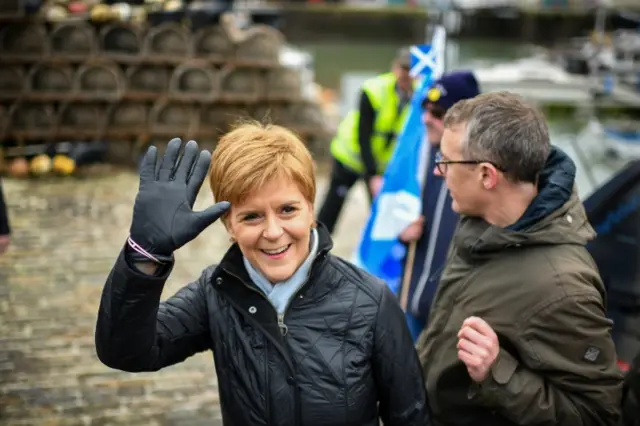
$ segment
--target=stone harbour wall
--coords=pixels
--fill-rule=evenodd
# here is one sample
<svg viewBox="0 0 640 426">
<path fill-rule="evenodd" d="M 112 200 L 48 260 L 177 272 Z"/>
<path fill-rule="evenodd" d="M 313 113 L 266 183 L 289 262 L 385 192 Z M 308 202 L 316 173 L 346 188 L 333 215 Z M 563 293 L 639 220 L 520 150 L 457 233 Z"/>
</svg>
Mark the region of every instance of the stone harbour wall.
<svg viewBox="0 0 640 426">
<path fill-rule="evenodd" d="M 198 354 L 181 364 L 153 373 L 130 374 L 110 369 L 100 363 L 96 356 L 94 342 L 96 314 L 104 281 L 128 233 L 132 208 L 138 185 L 138 176 L 128 171 L 82 179 L 24 180 L 2 179 L 13 229 L 12 246 L 0 259 L 0 424 L 11 426 L 33 425 L 44 426 L 106 425 L 209 426 L 221 425 L 216 380 L 211 353 Z M 196 278 L 204 267 L 219 260 L 229 243 L 223 226 L 217 222 L 195 240 L 176 253 L 176 266 L 164 290 L 163 298 L 169 297 L 189 281 Z M 353 249 L 368 211 L 364 187 L 358 187 L 351 196 L 337 231 L 335 253 L 349 257 Z M 203 208 L 211 202 L 206 182 L 195 208 Z M 325 179 L 320 178 L 319 196 L 323 195 Z"/>
</svg>

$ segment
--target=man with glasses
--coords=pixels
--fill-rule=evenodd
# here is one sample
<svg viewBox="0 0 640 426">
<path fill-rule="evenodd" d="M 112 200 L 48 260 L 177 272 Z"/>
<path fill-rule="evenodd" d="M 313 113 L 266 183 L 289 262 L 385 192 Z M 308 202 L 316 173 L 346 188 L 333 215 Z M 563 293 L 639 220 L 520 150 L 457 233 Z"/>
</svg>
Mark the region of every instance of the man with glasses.
<svg viewBox="0 0 640 426">
<path fill-rule="evenodd" d="M 619 423 L 623 376 L 617 366 L 615 348 L 610 334 L 612 322 L 605 315 L 605 289 L 595 263 L 584 246 L 595 236 L 575 187 L 576 165 L 564 152 L 550 144 L 549 132 L 543 115 L 516 95 L 506 92 L 484 94 L 458 103 L 446 113 L 439 157 L 434 172 L 444 178 L 452 199 L 451 208 L 461 216 L 431 310 L 428 324 L 417 344 L 435 424 L 446 426 L 488 425 L 495 426 L 613 426 Z"/>
<path fill-rule="evenodd" d="M 444 128 L 443 118 L 448 109 L 460 100 L 472 98 L 479 94 L 478 83 L 473 73 L 468 71 L 460 71 L 446 74 L 431 87 L 425 95 L 423 103 L 423 120 L 427 129 L 427 152 L 422 155 L 425 160 L 421 218 L 404 230 L 399 239 L 409 245 L 413 245 L 414 253 L 412 264 L 405 263 L 404 279 L 409 282 L 409 294 L 406 310 L 407 323 L 415 341 L 425 326 L 438 282 L 438 273 L 444 265 L 448 248 L 459 216 L 451 210 L 451 200 L 442 177 L 433 174 Z"/>
<path fill-rule="evenodd" d="M 362 86 L 360 100 L 358 109 L 352 111 L 343 119 L 331 144 L 331 153 L 334 160 L 328 189 L 318 215 L 318 221 L 323 223 L 329 231 L 333 231 L 342 209 L 346 197 L 351 187 L 362 177 L 367 185 L 370 201 L 375 197 L 382 184 L 382 176 L 395 148 L 397 137 L 405 123 L 413 90 L 413 81 L 409 74 L 410 52 L 406 48 L 399 51 L 393 63 L 392 71 L 367 80 Z"/>
</svg>

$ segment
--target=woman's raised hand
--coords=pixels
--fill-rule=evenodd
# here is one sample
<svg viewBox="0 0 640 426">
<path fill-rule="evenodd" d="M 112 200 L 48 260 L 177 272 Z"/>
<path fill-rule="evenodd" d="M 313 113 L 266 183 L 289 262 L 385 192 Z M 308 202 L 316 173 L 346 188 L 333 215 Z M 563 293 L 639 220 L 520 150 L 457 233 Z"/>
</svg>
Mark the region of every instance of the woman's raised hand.
<svg viewBox="0 0 640 426">
<path fill-rule="evenodd" d="M 148 148 L 141 165 L 139 190 L 135 200 L 129 243 L 153 255 L 171 256 L 173 252 L 198 236 L 202 231 L 219 218 L 229 209 L 230 203 L 222 201 L 200 212 L 192 211 L 198 193 L 207 174 L 211 159 L 211 154 L 205 150 L 200 151 L 196 142 L 192 140 L 186 143 L 181 158 L 179 152 L 183 142 L 178 138 L 174 138 L 168 144 L 166 151 L 157 165 L 157 149 L 154 145 Z"/>
</svg>

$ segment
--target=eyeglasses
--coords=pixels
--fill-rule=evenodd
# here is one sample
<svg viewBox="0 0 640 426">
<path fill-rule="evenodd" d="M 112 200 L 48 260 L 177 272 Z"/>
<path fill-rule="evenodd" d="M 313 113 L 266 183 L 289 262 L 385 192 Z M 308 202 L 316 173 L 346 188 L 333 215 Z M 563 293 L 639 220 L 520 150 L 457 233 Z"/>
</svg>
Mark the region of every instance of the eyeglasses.
<svg viewBox="0 0 640 426">
<path fill-rule="evenodd" d="M 443 160 L 442 152 L 437 152 L 435 158 L 435 164 L 438 171 L 441 175 L 445 175 L 447 171 L 448 165 L 453 164 L 458 164 L 477 165 L 482 163 L 486 163 L 490 164 L 498 170 L 504 172 L 505 170 L 494 163 L 490 161 L 484 160 Z"/>
</svg>

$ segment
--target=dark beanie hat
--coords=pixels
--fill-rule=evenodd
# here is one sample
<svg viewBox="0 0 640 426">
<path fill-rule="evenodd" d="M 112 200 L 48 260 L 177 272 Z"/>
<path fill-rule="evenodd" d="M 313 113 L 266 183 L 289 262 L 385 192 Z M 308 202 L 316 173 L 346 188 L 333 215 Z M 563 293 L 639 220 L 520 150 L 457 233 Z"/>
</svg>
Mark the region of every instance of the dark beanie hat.
<svg viewBox="0 0 640 426">
<path fill-rule="evenodd" d="M 447 110 L 460 100 L 472 98 L 480 94 L 478 82 L 475 76 L 471 71 L 458 71 L 445 74 L 430 87 L 425 94 L 422 105 L 425 106 L 429 103 L 437 105 Z"/>
</svg>

